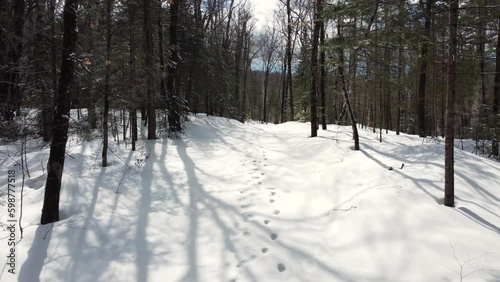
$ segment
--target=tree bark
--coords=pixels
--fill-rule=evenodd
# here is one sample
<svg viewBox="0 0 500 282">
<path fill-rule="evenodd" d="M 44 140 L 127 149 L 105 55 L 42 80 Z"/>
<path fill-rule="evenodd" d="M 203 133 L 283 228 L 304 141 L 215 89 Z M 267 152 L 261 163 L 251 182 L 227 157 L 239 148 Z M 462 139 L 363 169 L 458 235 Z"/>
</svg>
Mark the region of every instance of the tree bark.
<svg viewBox="0 0 500 282">
<path fill-rule="evenodd" d="M 421 138 L 427 136 L 426 123 L 426 113 L 425 108 L 426 100 L 426 86 L 427 76 L 428 54 L 430 36 L 431 28 L 431 18 L 432 8 L 434 0 L 426 0 L 425 17 L 424 31 L 424 35 L 421 53 L 420 76 L 418 88 L 417 105 L 418 127 L 418 133 Z"/>
<path fill-rule="evenodd" d="M 178 71 L 177 69 L 180 62 L 178 40 L 178 25 L 179 7 L 181 4 L 181 0 L 173 0 L 170 5 L 170 49 L 171 47 L 170 56 L 170 63 L 168 67 L 168 73 L 167 88 L 169 101 L 168 104 L 168 119 L 170 132 L 182 132 L 182 127 L 181 122 L 182 100 L 178 92 Z"/>
<path fill-rule="evenodd" d="M 113 0 L 106 0 L 106 48 L 105 70 L 104 93 L 104 97 L 103 122 L 102 126 L 103 130 L 103 139 L 102 162 L 102 167 L 108 166 L 107 157 L 108 146 L 109 110 L 109 98 L 111 90 L 110 80 L 111 72 L 111 39 L 112 35 L 111 31 L 112 27 L 111 14 L 112 12 Z"/>
<path fill-rule="evenodd" d="M 322 130 L 327 130 L 326 111 L 326 69 L 325 65 L 326 57 L 324 46 L 325 36 L 325 23 L 322 19 L 320 30 L 320 86 L 321 108 L 321 118 Z"/>
<path fill-rule="evenodd" d="M 494 80 L 493 99 L 493 105 L 492 107 L 495 120 L 500 120 L 499 114 L 500 114 L 499 108 L 500 110 L 500 17 L 498 20 L 498 25 L 499 31 L 497 36 L 496 51 L 496 59 L 495 76 Z M 499 156 L 499 142 L 498 138 L 499 138 L 497 134 L 495 134 L 492 147 L 492 152 L 494 156 Z"/>
<path fill-rule="evenodd" d="M 153 44 L 152 33 L 151 10 L 151 0 L 144 0 L 144 37 L 145 66 L 149 71 L 146 72 L 147 87 L 146 96 L 147 103 L 146 108 L 147 114 L 148 140 L 156 139 L 156 122 L 155 103 L 153 87 L 154 86 L 153 71 Z"/>
<path fill-rule="evenodd" d="M 322 22 L 321 15 L 322 17 L 323 4 L 323 0 L 318 0 L 317 2 L 316 9 L 314 25 L 312 46 L 311 63 L 311 77 L 310 102 L 311 128 L 311 137 L 316 137 L 318 128 L 317 113 L 317 97 L 318 65 L 318 48 L 321 24 Z"/>
<path fill-rule="evenodd" d="M 74 54 L 76 50 L 78 36 L 77 25 L 77 16 L 78 0 L 66 0 L 63 13 L 64 27 L 62 55 L 61 74 L 59 82 L 59 89 L 56 102 L 56 109 L 54 113 L 53 123 L 52 140 L 47 168 L 48 173 L 45 190 L 41 219 L 41 224 L 45 224 L 59 221 L 59 199 L 64 166 L 65 150 L 67 141 L 70 111 L 70 86 L 72 82 L 74 74 Z"/>
<path fill-rule="evenodd" d="M 166 109 L 167 101 L 168 97 L 167 96 L 166 85 L 165 76 L 166 78 L 165 67 L 164 46 L 163 33 L 163 26 L 162 19 L 161 15 L 158 15 L 158 32 L 159 50 L 160 74 L 160 91 L 161 97 L 163 102 L 161 103 Z"/>
<path fill-rule="evenodd" d="M 287 0 L 287 35 L 286 52 L 288 73 L 288 90 L 289 98 L 290 116 L 290 120 L 294 122 L 294 113 L 293 90 L 293 84 L 292 77 L 293 79 L 292 70 L 292 48 L 293 50 L 292 43 L 292 19 L 291 15 L 292 11 L 291 6 L 291 1 Z"/>
<path fill-rule="evenodd" d="M 137 116 L 138 100 L 136 96 L 137 92 L 135 86 L 135 51 L 134 32 L 134 28 L 133 23 L 135 16 L 135 7 L 130 3 L 128 3 L 128 12 L 129 20 L 128 24 L 129 40 L 129 82 L 131 82 L 131 87 L 129 87 L 129 92 L 130 102 L 129 108 L 131 124 L 131 131 L 132 151 L 136 151 L 137 131 Z"/>
<path fill-rule="evenodd" d="M 444 206 L 454 207 L 454 125 L 456 85 L 456 67 L 457 45 L 457 29 L 459 0 L 449 0 L 449 31 L 448 64 L 448 86 L 447 109 L 447 117 L 445 139 L 445 189 Z"/>
<path fill-rule="evenodd" d="M 398 53 L 398 97 L 397 114 L 396 131 L 396 135 L 400 135 L 401 127 L 402 106 L 403 102 L 403 75 L 404 67 L 403 69 L 404 59 L 404 49 L 403 32 L 405 23 L 404 16 L 404 10 L 405 0 L 400 0 L 399 5 L 399 31 L 398 46 L 399 44 Z"/>
</svg>

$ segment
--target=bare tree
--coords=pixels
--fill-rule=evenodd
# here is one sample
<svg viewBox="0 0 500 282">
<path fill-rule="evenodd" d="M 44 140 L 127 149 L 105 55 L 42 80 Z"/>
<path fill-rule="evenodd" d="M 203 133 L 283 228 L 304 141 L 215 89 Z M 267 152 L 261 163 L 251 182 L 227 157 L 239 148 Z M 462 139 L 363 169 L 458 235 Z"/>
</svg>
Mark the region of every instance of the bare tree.
<svg viewBox="0 0 500 282">
<path fill-rule="evenodd" d="M 56 108 L 54 114 L 52 132 L 52 140 L 47 168 L 48 174 L 45 189 L 44 200 L 41 218 L 41 224 L 45 224 L 53 222 L 59 221 L 59 201 L 62 177 L 64 166 L 66 144 L 68 137 L 68 132 L 70 113 L 70 86 L 72 82 L 74 74 L 74 58 L 78 39 L 77 18 L 78 0 L 66 0 L 63 13 L 64 27 L 61 72 L 58 93 L 56 101 Z"/>
<path fill-rule="evenodd" d="M 420 77 L 419 82 L 418 89 L 417 108 L 418 124 L 419 128 L 418 133 L 420 137 L 424 137 L 427 135 L 426 126 L 425 98 L 426 94 L 427 74 L 428 56 L 430 40 L 431 22 L 431 17 L 433 2 L 436 0 L 426 0 L 425 11 L 425 22 L 423 43 L 421 49 Z"/>
<path fill-rule="evenodd" d="M 147 110 L 148 138 L 149 139 L 156 139 L 156 121 L 155 104 L 153 86 L 154 88 L 153 70 L 152 72 L 153 64 L 153 43 L 152 32 L 151 9 L 151 0 L 143 0 L 144 20 L 144 38 L 145 68 L 149 69 L 149 71 L 146 71 L 146 88 Z"/>
<path fill-rule="evenodd" d="M 102 167 L 106 167 L 108 164 L 107 160 L 108 142 L 108 137 L 109 103 L 111 88 L 111 53 L 112 21 L 111 16 L 113 4 L 113 0 L 107 0 L 106 3 L 106 49 L 105 70 L 104 93 L 103 126 L 102 124 L 103 132 L 103 139 L 102 162 Z"/>
<path fill-rule="evenodd" d="M 445 189 L 444 206 L 454 207 L 454 146 L 455 106 L 456 84 L 456 73 L 457 41 L 457 29 L 459 0 L 449 0 L 449 34 L 448 61 L 448 85 L 447 108 L 447 113 L 445 139 Z"/>
<path fill-rule="evenodd" d="M 323 8 L 323 0 L 318 0 L 316 6 L 316 11 L 314 21 L 314 26 L 312 42 L 311 67 L 311 77 L 310 104 L 311 126 L 311 137 L 316 137 L 318 128 L 317 111 L 317 92 L 318 70 L 318 49 L 319 43 L 320 31 L 322 24 L 322 19 L 321 19 Z"/>
</svg>

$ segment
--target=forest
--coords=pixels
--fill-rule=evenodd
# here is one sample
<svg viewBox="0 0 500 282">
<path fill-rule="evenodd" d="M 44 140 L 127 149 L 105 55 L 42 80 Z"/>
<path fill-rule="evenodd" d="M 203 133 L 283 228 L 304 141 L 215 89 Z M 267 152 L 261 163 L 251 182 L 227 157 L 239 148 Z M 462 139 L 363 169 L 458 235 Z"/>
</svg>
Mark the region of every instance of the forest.
<svg viewBox="0 0 500 282">
<path fill-rule="evenodd" d="M 295 281 L 399 281 L 397 270 L 382 277 L 378 270 L 352 274 L 349 262 L 339 272 L 321 256 L 309 254 L 298 245 L 279 243 L 289 263 L 279 262 L 274 270 L 257 270 L 259 265 L 244 245 L 233 246 L 230 225 L 235 223 L 243 235 L 250 231 L 238 227 L 260 212 L 242 212 L 263 198 L 250 193 L 268 179 L 270 196 L 268 202 L 274 205 L 278 189 L 297 185 L 325 191 L 308 194 L 302 191 L 280 191 L 288 205 L 272 212 L 275 217 L 299 200 L 300 204 L 287 214 L 295 227 L 302 227 L 300 219 L 322 213 L 313 206 L 324 197 L 332 199 L 323 206 L 328 214 L 355 214 L 364 208 L 358 202 L 342 207 L 371 187 L 384 187 L 387 176 L 396 185 L 413 187 L 400 199 L 386 191 L 369 199 L 369 209 L 384 213 L 374 200 L 390 205 L 395 201 L 398 212 L 411 205 L 413 191 L 419 191 L 418 197 L 431 197 L 434 206 L 419 198 L 416 208 L 429 208 L 446 224 L 450 211 L 439 209 L 444 206 L 460 213 L 456 222 L 465 230 L 471 223 L 487 229 L 453 243 L 450 238 L 439 244 L 453 251 L 453 266 L 423 274 L 409 267 L 406 271 L 419 282 L 456 277 L 439 275 L 451 269 L 461 280 L 480 272 L 482 281 L 498 281 L 500 270 L 490 262 L 500 259 L 497 252 L 478 245 L 469 246 L 478 257 L 461 260 L 454 247 L 470 239 L 489 242 L 500 232 L 498 228 L 500 112 L 500 4 L 498 0 L 277 0 L 266 15 L 256 13 L 256 0 L 0 0 L 0 166 L 7 172 L 0 176 L 0 205 L 9 208 L 0 217 L 0 225 L 6 233 L 7 217 L 19 219 L 14 234 L 23 240 L 25 231 L 29 243 L 20 246 L 34 252 L 21 260 L 19 281 L 123 281 L 161 281 L 162 271 L 151 274 L 155 255 L 150 232 L 164 232 L 180 239 L 174 228 L 149 230 L 157 196 L 164 200 L 168 221 L 185 232 L 186 271 L 177 269 L 171 281 Z M 115 246 L 127 254 L 126 245 L 136 244 L 136 272 L 122 276 L 110 270 L 110 261 L 102 269 L 85 259 L 94 222 L 102 223 L 94 213 L 100 209 L 105 217 L 114 216 L 119 200 L 133 206 L 137 233 Z M 73 265 L 72 271 L 42 266 L 48 251 L 63 254 L 44 239 L 55 231 L 54 238 L 81 239 L 85 247 L 66 249 L 75 259 L 61 264 Z M 225 246 L 200 250 L 202 219 L 207 216 L 220 229 Z M 201 262 L 221 248 L 236 255 L 239 263 L 230 270 L 205 270 Z M 110 221 L 106 235 L 93 234 L 101 246 L 125 231 Z M 251 201 L 243 205 L 219 194 L 234 186 Z M 84 221 L 80 231 L 57 231 L 57 224 L 70 224 L 74 221 Z M 234 175 L 252 175 L 250 188 L 240 188 L 243 180 Z M 295 263 L 307 271 L 298 274 L 285 267 Z M 345 191 L 336 195 L 330 188 L 343 182 Z M 176 204 L 185 210 L 185 219 L 177 219 Z M 347 234 L 355 234 L 356 225 L 349 220 Z M 466 274 L 465 267 L 482 260 L 484 265 L 478 265 Z M 21 224 L 24 208 L 32 223 Z M 109 198 L 104 202 L 97 196 L 102 188 Z M 301 236 L 319 233 L 299 228 Z M 264 232 L 268 226 L 268 218 L 257 229 Z M 80 274 L 96 267 L 99 274 Z M 179 247 L 170 241 L 166 253 Z M 337 229 L 323 218 L 317 222 Z M 227 257 L 224 253 L 216 264 L 221 266 Z M 370 222 L 369 218 L 358 215 L 359 222 Z M 24 190 L 11 189 L 11 180 Z M 312 264 L 315 271 L 309 272 L 304 264 Z M 309 248 L 319 245 L 315 242 L 304 242 Z M 269 247 L 264 247 L 257 253 L 266 255 Z M 90 256 L 95 258 L 103 254 L 101 249 Z M 335 225 L 345 219 L 335 215 Z M 331 247 L 329 239 L 319 244 Z M 277 233 L 271 233 L 271 240 L 276 242 Z M 397 263 L 384 260 L 389 268 Z M 392 252 L 392 259 L 403 259 Z M 404 225 L 407 219 L 394 220 Z M 426 254 L 417 256 L 425 262 Z"/>
</svg>

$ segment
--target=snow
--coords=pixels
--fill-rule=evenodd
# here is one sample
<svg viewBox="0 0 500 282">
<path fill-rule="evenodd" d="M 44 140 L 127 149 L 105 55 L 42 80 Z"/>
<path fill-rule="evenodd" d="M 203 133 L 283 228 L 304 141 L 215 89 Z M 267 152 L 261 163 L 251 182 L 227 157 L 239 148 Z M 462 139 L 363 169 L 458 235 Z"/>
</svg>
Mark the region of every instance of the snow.
<svg viewBox="0 0 500 282">
<path fill-rule="evenodd" d="M 69 139 L 61 199 L 62 220 L 52 225 L 38 226 L 42 203 L 48 148 L 35 143 L 27 157 L 31 178 L 26 180 L 23 221 L 24 237 L 17 247 L 17 276 L 2 270 L 0 281 L 291 281 L 461 281 L 500 281 L 500 163 L 456 149 L 456 208 L 442 206 L 444 179 L 444 143 L 426 142 L 412 135 L 384 134 L 384 143 L 378 143 L 378 135 L 368 130 L 360 130 L 362 151 L 352 151 L 351 128 L 332 125 L 317 138 L 307 138 L 310 124 L 293 122 L 277 125 L 267 125 L 251 122 L 244 124 L 228 119 L 199 115 L 191 116 L 184 135 L 176 139 L 161 138 L 155 141 L 140 141 L 136 152 L 130 152 L 130 145 L 112 143 L 109 158 L 113 165 L 106 168 L 99 168 L 100 141 L 83 142 L 74 135 Z M 12 166 L 13 160 L 5 155 L 8 149 L 14 160 L 14 145 L 0 147 L 0 163 L 3 171 Z M 7 257 L 7 230 L 3 230 L 0 236 L 0 258 Z M 6 190 L 7 172 L 0 174 L 1 191 Z M 0 223 L 8 220 L 3 207 L 0 211 Z M 21 173 L 17 168 L 18 184 Z"/>
</svg>

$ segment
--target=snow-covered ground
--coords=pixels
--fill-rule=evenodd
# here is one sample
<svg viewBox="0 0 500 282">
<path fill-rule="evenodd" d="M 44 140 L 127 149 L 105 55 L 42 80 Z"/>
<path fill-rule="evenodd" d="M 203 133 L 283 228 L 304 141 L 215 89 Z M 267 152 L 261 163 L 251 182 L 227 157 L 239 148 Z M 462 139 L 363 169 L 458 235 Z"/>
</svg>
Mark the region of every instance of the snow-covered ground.
<svg viewBox="0 0 500 282">
<path fill-rule="evenodd" d="M 384 134 L 384 143 L 378 143 L 378 136 L 367 130 L 360 130 L 362 151 L 352 151 L 350 127 L 331 126 L 317 138 L 308 138 L 309 124 L 291 122 L 279 125 L 243 124 L 233 120 L 199 115 L 190 117 L 185 134 L 179 138 L 140 142 L 136 152 L 130 152 L 130 144 L 111 145 L 111 167 L 99 168 L 100 141 L 80 142 L 73 136 L 68 146 L 61 201 L 63 220 L 52 225 L 38 226 L 42 203 L 48 148 L 33 145 L 27 157 L 30 173 L 25 185 L 23 221 L 24 237 L 17 247 L 17 275 L 8 274 L 8 265 L 2 268 L 0 281 L 142 281 L 266 281 L 500 281 L 500 163 L 456 149 L 456 209 L 442 206 L 444 179 L 444 143 L 423 142 L 417 136 Z M 15 148 L 11 146 L 0 146 L 0 188 L 5 192 L 8 171 L 13 165 Z M 8 231 L 4 227 L 0 234 L 0 261 L 6 261 Z M 0 222 L 7 223 L 7 210 L 4 205 L 0 211 Z M 17 183 L 20 183 L 20 171 L 17 167 Z"/>
</svg>

